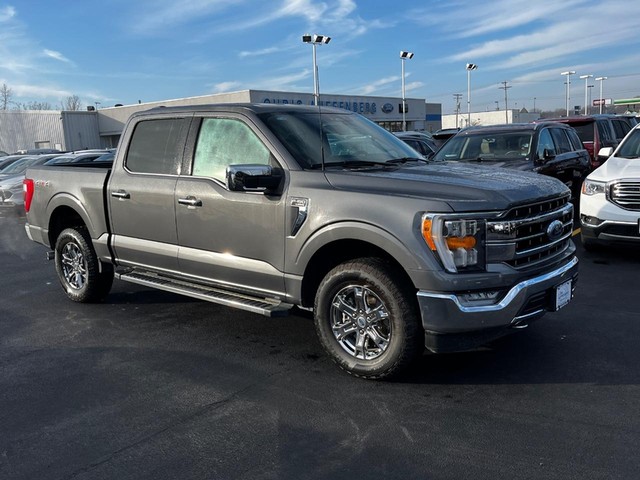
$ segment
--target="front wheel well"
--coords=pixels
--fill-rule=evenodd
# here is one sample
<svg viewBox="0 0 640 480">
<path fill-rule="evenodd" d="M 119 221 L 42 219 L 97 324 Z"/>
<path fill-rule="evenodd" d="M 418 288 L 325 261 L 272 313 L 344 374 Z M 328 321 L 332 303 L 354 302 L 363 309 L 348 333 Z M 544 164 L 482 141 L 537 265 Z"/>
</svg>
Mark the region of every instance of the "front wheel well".
<svg viewBox="0 0 640 480">
<path fill-rule="evenodd" d="M 62 231 L 67 228 L 82 227 L 87 227 L 81 216 L 76 211 L 70 207 L 62 206 L 55 209 L 52 213 L 50 218 L 48 235 L 51 248 L 54 248 L 58 237 Z"/>
<path fill-rule="evenodd" d="M 324 246 L 315 253 L 305 269 L 301 292 L 302 307 L 313 307 L 317 289 L 321 282 L 328 272 L 338 265 L 357 258 L 378 258 L 382 260 L 395 270 L 407 288 L 416 289 L 409 276 L 399 262 L 391 255 L 380 247 L 361 240 L 339 240 Z"/>
</svg>

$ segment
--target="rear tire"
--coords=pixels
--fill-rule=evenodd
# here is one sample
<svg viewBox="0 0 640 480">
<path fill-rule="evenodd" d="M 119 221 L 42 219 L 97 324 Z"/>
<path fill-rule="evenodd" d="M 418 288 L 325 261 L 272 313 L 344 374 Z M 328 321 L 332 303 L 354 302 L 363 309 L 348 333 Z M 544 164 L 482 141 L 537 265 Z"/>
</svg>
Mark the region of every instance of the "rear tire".
<svg viewBox="0 0 640 480">
<path fill-rule="evenodd" d="M 55 265 L 59 280 L 67 296 L 74 301 L 84 303 L 100 302 L 107 296 L 111 288 L 114 275 L 113 266 L 99 261 L 92 245 L 90 237 L 85 227 L 75 227 L 63 230 L 58 237 L 55 247 Z"/>
<path fill-rule="evenodd" d="M 335 363 L 346 372 L 355 376 L 372 379 L 387 379 L 396 375 L 419 356 L 424 351 L 424 333 L 419 318 L 413 287 L 387 263 L 378 258 L 362 258 L 340 264 L 329 272 L 320 284 L 315 298 L 314 319 L 317 333 L 323 347 Z"/>
</svg>

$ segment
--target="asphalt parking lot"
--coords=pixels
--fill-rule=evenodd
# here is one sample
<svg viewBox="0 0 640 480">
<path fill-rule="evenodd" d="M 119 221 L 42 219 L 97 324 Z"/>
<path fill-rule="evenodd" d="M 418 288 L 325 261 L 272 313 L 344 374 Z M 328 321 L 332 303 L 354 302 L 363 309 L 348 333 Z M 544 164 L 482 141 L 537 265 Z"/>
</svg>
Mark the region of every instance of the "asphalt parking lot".
<svg viewBox="0 0 640 480">
<path fill-rule="evenodd" d="M 624 479 L 637 478 L 640 471 L 640 300 L 637 287 L 640 253 L 637 248 L 616 248 L 589 253 L 579 249 L 581 264 L 577 294 L 571 305 L 518 333 L 473 352 L 440 356 L 426 355 L 397 382 L 360 381 L 341 372 L 324 356 L 309 318 L 303 315 L 271 319 L 117 281 L 105 304 L 89 305 L 70 303 L 61 291 L 52 264 L 44 259 L 45 248 L 27 240 L 21 220 L 0 217 L 0 479 L 188 479 L 332 479 L 349 478 L 452 479 Z"/>
</svg>

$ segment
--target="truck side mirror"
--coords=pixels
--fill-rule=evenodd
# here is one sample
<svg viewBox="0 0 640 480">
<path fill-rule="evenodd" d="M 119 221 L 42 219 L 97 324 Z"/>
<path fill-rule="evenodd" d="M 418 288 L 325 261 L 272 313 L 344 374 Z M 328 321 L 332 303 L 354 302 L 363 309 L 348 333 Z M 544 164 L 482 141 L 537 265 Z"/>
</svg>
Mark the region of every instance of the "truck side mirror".
<svg viewBox="0 0 640 480">
<path fill-rule="evenodd" d="M 605 147 L 600 149 L 597 155 L 598 159 L 604 160 L 608 159 L 613 153 L 613 147 Z"/>
<path fill-rule="evenodd" d="M 227 188 L 232 191 L 242 191 L 275 193 L 278 189 L 281 183 L 283 175 L 280 169 L 273 169 L 270 165 L 254 164 L 243 164 L 241 165 L 229 165 L 226 170 L 226 180 Z"/>
</svg>

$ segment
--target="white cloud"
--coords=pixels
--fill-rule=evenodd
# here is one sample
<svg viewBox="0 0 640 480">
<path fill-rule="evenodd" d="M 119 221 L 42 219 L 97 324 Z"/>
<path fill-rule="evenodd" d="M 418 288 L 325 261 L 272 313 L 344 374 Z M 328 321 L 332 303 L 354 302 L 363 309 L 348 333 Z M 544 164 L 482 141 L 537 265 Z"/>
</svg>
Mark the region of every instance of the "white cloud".
<svg viewBox="0 0 640 480">
<path fill-rule="evenodd" d="M 532 7 L 522 0 L 516 2 L 498 3 L 504 10 L 497 21 L 489 27 L 485 20 L 470 20 L 467 31 L 460 35 L 464 37 L 477 34 L 504 30 L 508 35 L 497 36 L 465 50 L 449 56 L 446 61 L 462 61 L 500 58 L 500 60 L 484 66 L 487 70 L 520 69 L 553 64 L 579 53 L 636 41 L 638 29 L 636 19 L 640 12 L 640 2 L 629 3 L 618 0 L 604 3 L 597 3 L 576 8 L 576 2 L 585 3 L 580 0 L 568 1 L 561 4 L 547 6 L 553 13 L 546 18 L 539 14 L 546 9 L 536 1 L 535 7 L 538 14 L 531 16 L 522 14 L 531 11 Z M 515 25 L 522 25 L 527 19 L 540 20 L 528 30 L 520 28 L 515 34 L 509 29 Z M 592 34 L 602 30 L 603 25 L 616 25 L 604 34 Z M 626 12 L 624 16 L 619 15 L 622 10 Z"/>
<path fill-rule="evenodd" d="M 16 15 L 16 11 L 14 7 L 10 6 L 5 6 L 7 7 L 0 8 L 0 23 L 6 22 L 7 21 L 15 17 Z"/>
<path fill-rule="evenodd" d="M 260 89 L 271 90 L 293 90 L 296 82 L 310 77 L 312 73 L 311 69 L 307 69 L 296 73 L 268 78 L 261 78 L 255 81 Z"/>
<path fill-rule="evenodd" d="M 212 93 L 224 93 L 237 90 L 241 87 L 241 83 L 237 81 L 229 81 L 225 82 L 221 82 L 214 85 L 213 84 Z"/>
<path fill-rule="evenodd" d="M 402 81 L 400 76 L 390 76 L 377 80 L 358 89 L 359 94 L 364 95 L 369 95 L 378 91 L 381 87 L 385 87 L 391 83 Z"/>
<path fill-rule="evenodd" d="M 62 98 L 73 95 L 70 91 L 55 87 L 44 86 L 24 84 L 18 84 L 14 85 L 11 85 L 11 87 L 17 97 L 49 98 L 53 97 Z"/>
<path fill-rule="evenodd" d="M 242 2 L 238 0 L 154 0 L 151 2 L 141 2 L 142 7 L 133 26 L 134 30 L 143 33 L 149 33 L 159 31 L 171 26 L 187 23 L 194 19 L 198 19 L 204 16 L 215 14 L 231 6 L 239 6 Z"/>
<path fill-rule="evenodd" d="M 242 51 L 237 55 L 241 58 L 260 56 L 276 53 L 280 52 L 282 50 L 277 47 L 270 47 L 262 49 L 253 51 Z"/>
<path fill-rule="evenodd" d="M 43 51 L 43 55 L 46 57 L 54 59 L 65 63 L 72 64 L 73 62 L 66 57 L 61 53 L 53 50 L 45 49 Z"/>
</svg>

